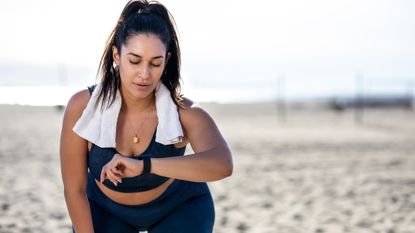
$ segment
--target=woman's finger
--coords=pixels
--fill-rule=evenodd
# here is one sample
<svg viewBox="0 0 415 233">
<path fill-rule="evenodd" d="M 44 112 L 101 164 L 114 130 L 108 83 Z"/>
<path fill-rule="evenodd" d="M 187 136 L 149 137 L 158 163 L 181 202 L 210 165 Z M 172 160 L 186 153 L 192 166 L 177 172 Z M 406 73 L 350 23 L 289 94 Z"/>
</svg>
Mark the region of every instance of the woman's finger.
<svg viewBox="0 0 415 233">
<path fill-rule="evenodd" d="M 108 169 L 110 170 L 114 180 L 121 183 L 122 172 L 121 174 L 120 171 L 116 168 L 115 164 L 116 166 L 116 163 L 112 163 Z"/>
<path fill-rule="evenodd" d="M 101 184 L 106 178 L 105 166 L 103 166 L 101 170 L 100 179 Z"/>
<path fill-rule="evenodd" d="M 122 183 L 121 182 L 121 179 L 123 176 L 121 172 L 116 168 L 112 167 L 111 170 L 117 177 L 118 179 L 117 178 L 118 182 Z"/>
<path fill-rule="evenodd" d="M 110 170 L 112 169 L 107 169 L 106 172 L 107 176 L 109 177 L 110 181 L 114 183 L 115 186 L 117 186 L 118 181 L 119 183 L 117 176 Z"/>
<path fill-rule="evenodd" d="M 114 158 L 104 166 L 103 167 L 101 171 L 100 178 L 101 183 L 106 179 L 108 178 L 114 185 L 117 185 L 117 182 L 122 183 L 122 172 L 121 172 L 116 168 L 117 166 L 117 159 L 115 155 Z"/>
<path fill-rule="evenodd" d="M 110 171 L 109 173 L 108 170 L 109 172 L 108 166 L 109 165 L 106 165 L 102 168 L 100 177 L 101 181 L 101 184 L 105 179 L 109 179 L 112 183 L 113 181 Z"/>
</svg>

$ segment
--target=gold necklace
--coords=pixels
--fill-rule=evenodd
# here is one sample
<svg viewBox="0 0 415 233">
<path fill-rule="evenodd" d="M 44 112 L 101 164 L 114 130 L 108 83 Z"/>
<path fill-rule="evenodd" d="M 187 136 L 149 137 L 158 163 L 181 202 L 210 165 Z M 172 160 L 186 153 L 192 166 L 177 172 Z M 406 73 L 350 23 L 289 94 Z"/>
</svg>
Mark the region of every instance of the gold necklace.
<svg viewBox="0 0 415 233">
<path fill-rule="evenodd" d="M 136 144 L 138 144 L 140 142 L 140 138 L 138 137 L 137 132 L 134 127 L 134 126 L 131 122 L 128 116 L 129 115 L 126 115 L 127 119 L 133 130 L 135 135 L 134 135 L 133 139 L 133 143 Z M 143 122 L 141 123 L 140 130 L 140 132 L 145 122 L 146 121 L 150 111 L 148 111 Z M 151 103 L 150 104 L 151 106 Z"/>
</svg>

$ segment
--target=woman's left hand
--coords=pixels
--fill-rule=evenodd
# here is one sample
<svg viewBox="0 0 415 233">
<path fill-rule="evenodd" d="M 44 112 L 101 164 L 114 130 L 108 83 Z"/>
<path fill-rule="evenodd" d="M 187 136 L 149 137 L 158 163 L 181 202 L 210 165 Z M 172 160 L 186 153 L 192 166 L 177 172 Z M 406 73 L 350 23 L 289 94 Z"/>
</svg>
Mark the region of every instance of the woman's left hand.
<svg viewBox="0 0 415 233">
<path fill-rule="evenodd" d="M 116 187 L 118 183 L 122 183 L 122 178 L 127 177 L 133 177 L 141 174 L 143 167 L 142 161 L 125 157 L 120 155 L 116 153 L 110 161 L 102 167 L 100 178 L 101 184 L 105 179 L 109 179 Z"/>
</svg>

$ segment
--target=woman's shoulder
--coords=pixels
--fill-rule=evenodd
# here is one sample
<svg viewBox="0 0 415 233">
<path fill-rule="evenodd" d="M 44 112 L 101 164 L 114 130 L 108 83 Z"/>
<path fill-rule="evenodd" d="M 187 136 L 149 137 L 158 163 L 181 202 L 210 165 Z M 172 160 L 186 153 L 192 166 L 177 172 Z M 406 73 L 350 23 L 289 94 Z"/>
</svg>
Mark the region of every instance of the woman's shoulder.
<svg viewBox="0 0 415 233">
<path fill-rule="evenodd" d="M 218 146 L 226 146 L 226 143 L 221 134 L 214 120 L 207 111 L 203 109 L 200 105 L 193 103 L 193 101 L 187 99 L 184 101 L 186 106 L 180 112 L 180 120 L 182 124 L 184 131 L 185 138 L 190 142 L 193 150 L 195 152 L 205 151 L 214 148 Z"/>
<path fill-rule="evenodd" d="M 185 115 L 195 115 L 200 114 L 207 113 L 201 106 L 190 99 L 185 97 L 183 97 L 182 103 L 183 107 L 178 108 L 181 110 L 179 112 L 180 116 Z"/>
<path fill-rule="evenodd" d="M 194 103 L 191 99 L 184 97 L 183 98 L 181 102 L 181 104 L 184 106 L 179 109 L 181 110 L 185 110 L 195 105 Z"/>
<path fill-rule="evenodd" d="M 184 108 L 180 108 L 179 114 L 182 125 L 183 123 L 186 129 L 186 125 L 187 126 L 191 127 L 197 125 L 202 126 L 213 122 L 213 120 L 206 110 L 205 110 L 198 104 L 194 103 L 191 99 L 187 98 L 183 98 L 183 102 Z"/>
<path fill-rule="evenodd" d="M 65 115 L 69 115 L 75 117 L 80 117 L 88 102 L 90 97 L 90 93 L 88 89 L 84 89 L 79 91 L 78 91 L 71 96 L 66 106 L 65 113 Z"/>
</svg>

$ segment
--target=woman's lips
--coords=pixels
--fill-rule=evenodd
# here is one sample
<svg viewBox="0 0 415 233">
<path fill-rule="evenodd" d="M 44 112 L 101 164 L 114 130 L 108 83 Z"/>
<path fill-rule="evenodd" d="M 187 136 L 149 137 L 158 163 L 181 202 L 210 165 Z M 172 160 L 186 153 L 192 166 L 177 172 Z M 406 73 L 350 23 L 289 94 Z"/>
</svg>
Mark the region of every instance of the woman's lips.
<svg viewBox="0 0 415 233">
<path fill-rule="evenodd" d="M 134 83 L 134 85 L 137 89 L 142 90 L 148 89 L 147 88 L 151 85 L 149 84 L 138 84 Z"/>
</svg>

